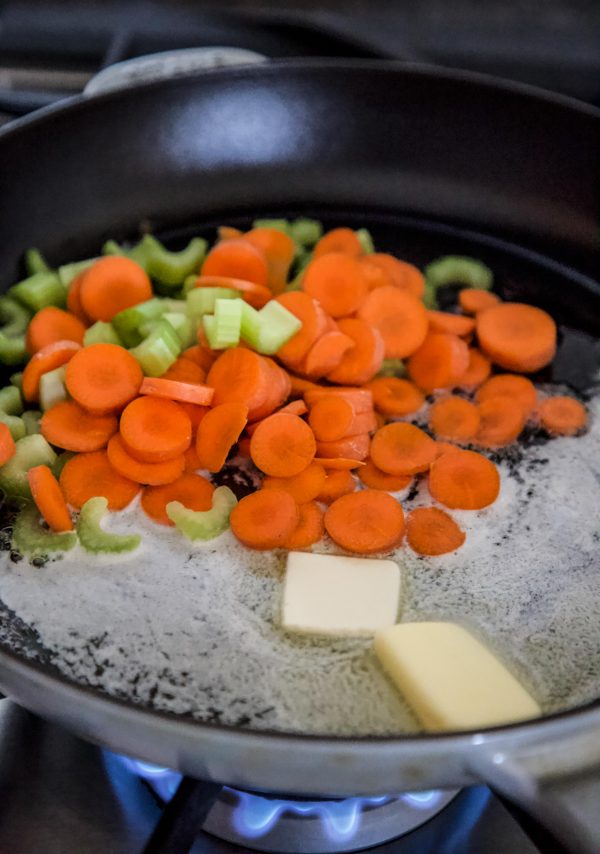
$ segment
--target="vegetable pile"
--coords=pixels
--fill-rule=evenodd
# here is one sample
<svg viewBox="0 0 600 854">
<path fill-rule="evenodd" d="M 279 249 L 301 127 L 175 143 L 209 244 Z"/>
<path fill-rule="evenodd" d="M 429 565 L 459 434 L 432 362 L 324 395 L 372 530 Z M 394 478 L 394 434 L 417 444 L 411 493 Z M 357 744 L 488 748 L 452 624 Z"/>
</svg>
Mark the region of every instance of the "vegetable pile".
<svg viewBox="0 0 600 854">
<path fill-rule="evenodd" d="M 177 527 L 190 540 L 209 540 L 228 528 L 249 549 L 307 549 L 327 534 L 341 548 L 360 555 L 388 551 L 404 541 L 420 555 L 440 555 L 460 548 L 466 537 L 447 509 L 478 510 L 492 505 L 501 490 L 498 469 L 482 451 L 508 446 L 533 421 L 552 435 L 574 435 L 586 428 L 587 410 L 572 397 L 543 397 L 527 376 L 553 361 L 556 349 L 556 325 L 539 307 L 501 301 L 492 291 L 493 273 L 476 259 L 450 256 L 435 261 L 423 271 L 389 254 L 375 252 L 368 231 L 336 228 L 323 235 L 320 224 L 311 220 L 258 221 L 248 233 L 223 226 L 213 247 L 196 237 L 180 252 L 171 252 L 149 234 L 130 249 L 108 241 L 103 256 L 51 269 L 36 249 L 26 253 L 29 276 L 0 298 L 0 362 L 26 365 L 0 393 L 0 487 L 24 504 L 12 532 L 16 549 L 33 555 L 66 550 L 78 542 L 91 552 L 126 552 L 137 547 L 140 538 L 105 532 L 100 524 L 105 512 L 124 509 L 141 492 L 140 507 L 155 523 Z M 238 501 L 228 487 L 216 487 L 205 474 L 219 473 L 232 453 L 248 458 L 262 478 L 260 489 Z M 433 506 L 416 508 L 406 517 L 396 494 L 426 475 Z M 461 285 L 458 314 L 436 310 L 436 293 L 448 284 Z"/>
</svg>

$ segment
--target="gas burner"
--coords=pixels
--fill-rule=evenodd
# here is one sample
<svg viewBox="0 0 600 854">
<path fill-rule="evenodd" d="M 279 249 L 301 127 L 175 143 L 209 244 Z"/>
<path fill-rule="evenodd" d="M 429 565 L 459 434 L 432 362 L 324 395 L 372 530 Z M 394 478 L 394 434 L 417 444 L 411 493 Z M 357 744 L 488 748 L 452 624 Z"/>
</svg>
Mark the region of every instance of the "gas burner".
<svg viewBox="0 0 600 854">
<path fill-rule="evenodd" d="M 355 797 L 335 800 L 309 799 L 292 799 L 223 787 L 203 825 L 203 831 L 225 841 L 263 852 L 301 852 L 308 854 L 315 852 L 349 852 L 382 844 L 410 832 L 423 824 L 446 807 L 459 792 L 435 790 L 374 797 Z M 182 779 L 181 775 L 171 770 L 126 757 L 118 757 L 126 767 L 146 782 L 163 802 L 168 802 L 173 796 Z"/>
</svg>

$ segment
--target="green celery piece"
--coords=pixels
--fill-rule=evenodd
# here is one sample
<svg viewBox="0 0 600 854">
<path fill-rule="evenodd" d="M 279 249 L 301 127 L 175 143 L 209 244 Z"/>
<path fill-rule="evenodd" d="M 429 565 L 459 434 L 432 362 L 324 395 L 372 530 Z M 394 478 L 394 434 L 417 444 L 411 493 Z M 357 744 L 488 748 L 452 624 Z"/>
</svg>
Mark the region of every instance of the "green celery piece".
<svg viewBox="0 0 600 854">
<path fill-rule="evenodd" d="M 20 390 L 15 385 L 10 385 L 0 389 L 0 410 L 9 415 L 13 415 L 20 416 L 23 412 L 23 403 Z"/>
<path fill-rule="evenodd" d="M 94 258 L 86 259 L 76 262 L 69 263 L 58 267 L 57 274 L 64 288 L 68 288 L 74 278 L 92 266 L 99 258 L 95 257 Z"/>
<path fill-rule="evenodd" d="M 425 278 L 423 297 L 422 297 L 425 307 L 430 310 L 435 310 L 438 308 L 437 289 Z"/>
<path fill-rule="evenodd" d="M 24 424 L 27 435 L 32 435 L 40 433 L 40 423 L 42 416 L 42 412 L 35 410 L 26 410 L 21 417 Z"/>
<path fill-rule="evenodd" d="M 288 234 L 294 239 L 296 243 L 303 247 L 313 247 L 323 235 L 323 228 L 321 223 L 317 220 L 306 218 L 298 218 L 289 224 Z"/>
<path fill-rule="evenodd" d="M 198 278 L 197 274 L 187 275 L 183 283 L 182 292 L 182 296 L 186 297 L 188 293 L 196 287 L 196 283 Z"/>
<path fill-rule="evenodd" d="M 257 351 L 264 355 L 271 355 L 275 353 L 301 329 L 302 325 L 300 320 L 276 300 L 271 300 L 260 310 L 261 326 L 258 341 Z"/>
<path fill-rule="evenodd" d="M 20 390 L 22 389 L 22 384 L 23 372 L 18 372 L 10 375 L 10 383 L 15 386 Z"/>
<path fill-rule="evenodd" d="M 356 229 L 355 233 L 361 245 L 364 254 L 372 254 L 375 250 L 373 240 L 371 235 L 369 231 L 365 228 L 361 228 L 357 230 Z"/>
<path fill-rule="evenodd" d="M 40 272 L 33 275 L 12 286 L 9 290 L 8 294 L 32 311 L 36 312 L 47 306 L 53 306 L 64 307 L 66 303 L 66 291 L 57 274 L 52 272 Z"/>
<path fill-rule="evenodd" d="M 121 340 L 113 326 L 110 322 L 97 321 L 84 332 L 83 341 L 84 346 L 88 346 L 99 343 L 109 343 L 123 346 Z"/>
<path fill-rule="evenodd" d="M 31 276 L 40 272 L 50 272 L 51 269 L 40 251 L 36 248 L 29 248 L 25 254 L 25 265 L 28 275 Z"/>
<path fill-rule="evenodd" d="M 132 551 L 140 545 L 141 537 L 136 534 L 130 535 L 114 534 L 102 530 L 100 523 L 108 508 L 108 500 L 102 496 L 89 498 L 82 507 L 77 524 L 77 532 L 81 546 L 87 551 L 93 553 L 101 553 L 118 554 Z"/>
<path fill-rule="evenodd" d="M 15 300 L 3 295 L 0 299 L 0 322 L 2 325 L 0 328 L 1 333 L 8 338 L 18 336 L 25 333 L 31 317 L 31 312 Z"/>
<path fill-rule="evenodd" d="M 239 299 L 239 292 L 232 289 L 221 288 L 203 287 L 201 288 L 195 288 L 187 293 L 186 299 L 189 315 L 194 318 L 199 318 L 207 314 L 212 314 L 215 309 L 215 304 L 217 299 Z"/>
<path fill-rule="evenodd" d="M 216 349 L 216 345 L 212 343 L 215 339 L 215 320 L 214 315 L 203 315 L 201 319 L 204 332 L 206 338 L 211 349 Z"/>
<path fill-rule="evenodd" d="M 59 454 L 52 468 L 52 472 L 57 479 L 59 478 L 61 473 L 67 462 L 75 456 L 75 453 L 69 451 L 65 451 Z"/>
<path fill-rule="evenodd" d="M 163 315 L 163 319 L 171 324 L 179 337 L 183 348 L 191 347 L 194 343 L 194 328 L 191 320 L 185 314 L 174 312 L 168 312 Z"/>
<path fill-rule="evenodd" d="M 261 218 L 253 220 L 252 228 L 268 228 L 278 230 L 290 236 L 290 226 L 291 224 L 289 220 L 282 218 Z"/>
<path fill-rule="evenodd" d="M 41 408 L 44 412 L 58 403 L 67 400 L 68 397 L 65 383 L 66 367 L 64 365 L 41 375 L 39 387 L 39 395 Z"/>
<path fill-rule="evenodd" d="M 151 235 L 145 235 L 140 242 L 145 253 L 147 273 L 160 284 L 170 286 L 181 285 L 186 277 L 199 269 L 206 255 L 208 244 L 205 239 L 198 237 L 192 238 L 184 249 L 178 252 L 174 252 L 165 248 L 163 244 Z"/>
<path fill-rule="evenodd" d="M 449 285 L 462 285 L 466 287 L 487 290 L 491 290 L 493 283 L 493 272 L 479 260 L 464 256 L 444 256 L 428 264 L 424 271 L 426 281 L 435 289 Z"/>
<path fill-rule="evenodd" d="M 13 527 L 13 545 L 21 553 L 32 555 L 44 555 L 50 552 L 68 551 L 77 543 L 77 534 L 74 532 L 54 533 L 40 525 L 40 515 L 35 505 L 29 503 L 19 511 Z"/>
<path fill-rule="evenodd" d="M 242 299 L 217 299 L 215 303 L 215 314 L 202 316 L 205 332 L 211 349 L 223 349 L 238 345 L 240 338 L 240 334 L 242 310 Z"/>
<path fill-rule="evenodd" d="M 242 300 L 242 307 L 240 331 L 240 337 L 254 349 L 258 346 L 261 327 L 261 317 L 260 312 Z"/>
<path fill-rule="evenodd" d="M 102 255 L 116 255 L 121 256 L 126 254 L 124 249 L 113 239 L 109 239 L 103 244 L 102 249 Z"/>
<path fill-rule="evenodd" d="M 10 337 L 7 336 L 0 330 L 0 363 L 7 365 L 17 365 L 24 362 L 28 357 L 25 341 L 25 336 L 21 335 Z"/>
<path fill-rule="evenodd" d="M 153 377 L 160 377 L 176 360 L 182 349 L 180 339 L 170 323 L 164 320 L 157 322 L 150 334 L 136 347 L 129 351 L 138 361 L 145 375 Z"/>
<path fill-rule="evenodd" d="M 400 359 L 385 359 L 377 375 L 378 377 L 405 377 L 407 373 L 406 367 L 404 361 Z"/>
<path fill-rule="evenodd" d="M 142 342 L 143 336 L 139 330 L 141 326 L 149 321 L 156 320 L 162 315 L 163 311 L 162 299 L 157 298 L 153 298 L 144 302 L 124 310 L 116 314 L 112 320 L 112 324 L 123 344 L 128 347 L 134 347 Z"/>
<path fill-rule="evenodd" d="M 161 297 L 161 302 L 163 309 L 163 313 L 178 313 L 186 315 L 188 314 L 188 307 L 186 299 L 180 298 Z"/>
<path fill-rule="evenodd" d="M 232 511 L 238 502 L 232 490 L 225 486 L 215 488 L 212 498 L 212 508 L 207 511 L 194 511 L 187 508 L 181 503 L 177 501 L 169 502 L 166 507 L 167 514 L 181 532 L 191 541 L 200 540 L 210 540 L 216 537 L 229 528 L 229 518 Z"/>
<path fill-rule="evenodd" d="M 7 414 L 3 412 L 0 412 L 0 423 L 7 425 L 12 437 L 15 442 L 24 437 L 27 433 L 26 425 L 22 417 Z"/>
<path fill-rule="evenodd" d="M 16 442 L 16 451 L 12 458 L 0 468 L 0 486 L 7 494 L 18 497 L 30 498 L 31 494 L 28 481 L 27 473 L 30 468 L 39 465 L 46 465 L 52 467 L 56 459 L 56 454 L 46 440 L 40 433 L 33 435 L 28 435 Z"/>
</svg>

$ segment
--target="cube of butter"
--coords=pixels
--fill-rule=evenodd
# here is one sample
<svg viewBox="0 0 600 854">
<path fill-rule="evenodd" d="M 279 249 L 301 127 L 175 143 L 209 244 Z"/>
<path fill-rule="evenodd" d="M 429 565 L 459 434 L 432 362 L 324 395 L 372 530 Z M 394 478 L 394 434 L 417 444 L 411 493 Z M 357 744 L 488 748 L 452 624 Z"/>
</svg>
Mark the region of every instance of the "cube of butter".
<svg viewBox="0 0 600 854">
<path fill-rule="evenodd" d="M 374 647 L 379 660 L 409 704 L 425 730 L 432 731 L 478 729 L 534 717 L 541 714 L 540 707 L 517 680 L 495 656 L 464 628 L 450 622 L 416 622 L 400 624 L 380 631 L 375 636 Z"/>
<path fill-rule="evenodd" d="M 289 552 L 283 592 L 282 625 L 288 632 L 333 636 L 371 636 L 378 630 L 392 625 L 396 622 L 400 595 L 400 569 L 395 562 L 388 560 L 368 559 L 298 552 Z"/>
</svg>

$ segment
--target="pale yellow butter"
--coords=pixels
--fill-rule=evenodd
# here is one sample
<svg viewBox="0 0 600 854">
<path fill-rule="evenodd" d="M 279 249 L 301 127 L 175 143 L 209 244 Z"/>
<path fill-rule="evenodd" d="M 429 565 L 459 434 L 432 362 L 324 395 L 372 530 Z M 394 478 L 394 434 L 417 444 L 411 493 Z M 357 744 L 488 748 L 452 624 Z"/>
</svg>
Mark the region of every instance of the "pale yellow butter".
<svg viewBox="0 0 600 854">
<path fill-rule="evenodd" d="M 407 701 L 425 730 L 430 731 L 479 729 L 535 717 L 542 713 L 539 705 L 499 660 L 463 627 L 449 622 L 415 622 L 395 625 L 377 632 L 374 642 L 375 651 L 381 663 Z"/>
</svg>

